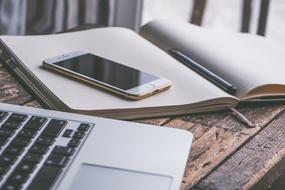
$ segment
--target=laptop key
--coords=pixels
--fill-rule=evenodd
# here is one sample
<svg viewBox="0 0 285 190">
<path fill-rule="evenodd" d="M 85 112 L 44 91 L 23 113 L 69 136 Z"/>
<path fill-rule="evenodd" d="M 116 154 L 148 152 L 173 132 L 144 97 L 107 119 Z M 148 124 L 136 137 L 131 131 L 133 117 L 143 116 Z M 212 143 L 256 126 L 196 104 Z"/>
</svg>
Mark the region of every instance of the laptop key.
<svg viewBox="0 0 285 190">
<path fill-rule="evenodd" d="M 11 121 L 9 120 L 5 122 L 2 126 L 2 128 L 7 129 L 18 129 L 20 127 L 21 123 L 22 122 L 15 121 Z"/>
<path fill-rule="evenodd" d="M 45 163 L 45 165 L 50 165 L 60 167 L 64 167 L 66 164 L 68 160 L 68 157 L 64 156 L 65 155 L 54 154 L 50 154 Z"/>
<path fill-rule="evenodd" d="M 68 156 L 71 156 L 74 152 L 74 148 L 70 147 L 59 146 L 55 146 L 53 150 L 52 149 L 52 153 L 56 154 L 60 154 Z"/>
<path fill-rule="evenodd" d="M 28 187 L 27 190 L 37 190 L 41 189 L 42 190 L 46 190 L 51 189 L 52 186 L 58 178 L 62 171 L 62 169 L 58 167 L 45 165 L 45 166 L 42 167 L 36 175 Z"/>
<path fill-rule="evenodd" d="M 4 145 L 8 142 L 8 138 L 6 137 L 0 137 L 0 146 L 2 146 Z"/>
<path fill-rule="evenodd" d="M 18 172 L 20 171 L 14 171 L 8 178 L 8 183 L 17 184 L 19 185 L 25 182 L 27 179 L 29 175 L 28 173 Z"/>
<path fill-rule="evenodd" d="M 15 133 L 14 130 L 8 129 L 6 129 L 0 128 L 0 137 L 10 137 Z"/>
<path fill-rule="evenodd" d="M 36 136 L 37 132 L 38 131 L 35 131 L 27 129 L 22 129 L 18 134 L 19 138 L 20 137 L 32 138 Z"/>
<path fill-rule="evenodd" d="M 7 119 L 10 120 L 22 122 L 26 120 L 28 116 L 26 115 L 20 114 L 16 114 L 14 113 Z"/>
<path fill-rule="evenodd" d="M 51 120 L 43 131 L 42 134 L 44 136 L 55 137 L 59 136 L 60 133 L 63 129 L 67 123 L 67 122 L 62 120 L 58 120 L 52 119 L 54 120 Z"/>
<path fill-rule="evenodd" d="M 34 116 L 33 115 L 25 125 L 24 128 L 34 130 L 40 130 L 44 125 L 47 120 L 47 118 L 40 117 Z"/>
<path fill-rule="evenodd" d="M 69 147 L 77 147 L 80 143 L 80 139 L 76 139 L 74 138 L 70 140 L 68 144 Z"/>
<path fill-rule="evenodd" d="M 90 127 L 90 125 L 85 123 L 81 123 L 83 124 L 80 124 L 79 128 L 78 126 L 78 131 L 87 131 Z"/>
<path fill-rule="evenodd" d="M 73 138 L 82 139 L 84 137 L 85 133 L 86 132 L 80 131 L 78 131 L 74 133 Z"/>
<path fill-rule="evenodd" d="M 36 143 L 41 144 L 48 145 L 52 145 L 55 141 L 55 139 L 50 137 L 40 136 L 36 141 Z"/>
<path fill-rule="evenodd" d="M 13 164 L 15 161 L 17 157 L 18 156 L 13 155 L 3 154 L 0 156 L 0 165 L 4 165 L 7 164 L 7 166 Z"/>
<path fill-rule="evenodd" d="M 7 154 L 16 155 L 16 156 L 21 154 L 24 150 L 24 147 L 21 147 L 13 145 L 9 145 L 5 150 L 4 153 Z"/>
<path fill-rule="evenodd" d="M 34 153 L 40 154 L 44 154 L 49 150 L 49 146 L 45 145 L 43 145 L 35 143 L 29 150 L 29 152 Z"/>
<path fill-rule="evenodd" d="M 74 131 L 70 129 L 66 129 L 63 134 L 62 136 L 65 137 L 70 138 L 73 132 Z"/>
<path fill-rule="evenodd" d="M 16 136 L 11 143 L 12 144 L 16 146 L 18 146 L 22 147 L 23 145 L 23 147 L 28 146 L 31 141 L 32 140 L 28 138 L 20 137 Z"/>
<path fill-rule="evenodd" d="M 30 153 L 28 152 L 24 157 L 22 161 L 26 162 L 39 163 L 41 161 L 42 157 L 42 156 L 38 154 Z"/>
<path fill-rule="evenodd" d="M 7 170 L 8 172 L 9 166 L 5 165 L 0 165 L 0 176 L 1 176 L 5 174 L 6 174 Z"/>
<path fill-rule="evenodd" d="M 8 182 L 7 181 L 1 189 L 2 190 L 19 190 L 21 187 L 21 185 L 14 183 Z"/>
<path fill-rule="evenodd" d="M 2 117 L 4 121 L 0 127 L 0 148 L 4 149 L 0 156 L 0 181 L 6 179 L 5 181 L 1 183 L 1 188 L 16 189 L 23 188 L 23 185 L 30 176 L 33 172 L 33 180 L 28 185 L 28 190 L 37 187 L 33 189 L 50 189 L 69 161 L 71 156 L 75 154 L 75 147 L 79 146 L 82 139 L 86 136 L 86 132 L 91 128 L 91 125 L 86 123 L 82 123 L 75 130 L 71 129 L 65 129 L 68 122 L 69 121 L 52 119 L 44 117 L 33 116 L 22 114 L 12 114 L 0 111 L 0 122 Z M 67 146 L 62 146 L 58 145 L 54 146 L 50 154 L 45 157 L 44 156 L 55 142 L 60 139 L 69 141 Z M 25 154 L 26 147 L 32 142 L 33 137 L 35 141 Z M 10 176 L 4 176 L 11 170 L 12 170 Z M 3 145 L 7 144 L 9 143 L 5 150 Z M 37 165 L 43 162 L 43 165 L 39 166 Z M 71 139 L 62 138 L 65 136 Z M 17 165 L 14 165 L 17 159 Z M 9 139 L 13 136 L 16 138 Z M 23 126 L 22 125 L 24 121 L 26 121 Z"/>
<path fill-rule="evenodd" d="M 20 162 L 17 166 L 15 170 L 20 172 L 29 173 L 30 173 L 35 169 L 36 165 L 36 164 L 31 162 L 27 162 L 21 161 L 23 162 Z"/>
<path fill-rule="evenodd" d="M 1 110 L 0 115 L 0 122 L 4 120 L 8 114 L 7 112 L 2 112 Z"/>
</svg>

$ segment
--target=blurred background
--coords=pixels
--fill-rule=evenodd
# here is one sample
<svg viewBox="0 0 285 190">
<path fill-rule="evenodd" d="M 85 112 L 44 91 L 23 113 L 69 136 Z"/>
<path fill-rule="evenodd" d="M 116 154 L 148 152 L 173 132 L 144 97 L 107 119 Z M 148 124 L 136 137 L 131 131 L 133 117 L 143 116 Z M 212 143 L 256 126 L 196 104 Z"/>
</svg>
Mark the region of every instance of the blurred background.
<svg viewBox="0 0 285 190">
<path fill-rule="evenodd" d="M 90 28 L 113 26 L 117 26 L 126 27 L 134 30 L 139 31 L 140 26 L 154 19 L 171 19 L 183 21 L 191 23 L 216 30 L 223 30 L 235 32 L 248 32 L 264 36 L 281 43 L 285 44 L 285 0 L 276 0 L 272 1 L 268 0 L 39 0 L 0 0 L 0 34 L 19 35 L 42 34 L 57 33 Z"/>
<path fill-rule="evenodd" d="M 240 0 L 175 0 L 144 0 L 142 23 L 146 23 L 153 19 L 165 18 L 169 19 L 182 20 L 186 22 L 195 22 L 194 10 L 198 11 L 196 18 L 202 17 L 201 24 L 204 27 L 211 28 L 217 30 L 222 30 L 236 32 L 246 32 L 257 33 L 259 22 L 265 22 L 265 36 L 274 40 L 283 43 L 285 46 L 285 1 L 283 0 Z M 196 2 L 196 7 L 193 6 Z M 265 12 L 267 8 L 268 13 Z"/>
</svg>

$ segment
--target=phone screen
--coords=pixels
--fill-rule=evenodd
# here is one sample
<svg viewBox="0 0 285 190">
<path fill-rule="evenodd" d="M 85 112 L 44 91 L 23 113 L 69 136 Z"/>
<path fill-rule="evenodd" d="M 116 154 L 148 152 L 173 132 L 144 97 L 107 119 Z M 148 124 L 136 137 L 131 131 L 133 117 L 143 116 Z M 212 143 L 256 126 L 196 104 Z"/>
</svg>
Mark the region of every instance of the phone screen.
<svg viewBox="0 0 285 190">
<path fill-rule="evenodd" d="M 127 90 L 155 80 L 159 79 L 159 77 L 137 70 L 110 60 L 105 59 L 101 57 L 91 54 L 85 54 L 79 56 L 54 63 L 52 63 L 56 65 L 88 77 L 93 79 L 107 84 L 118 88 L 123 90 Z"/>
</svg>

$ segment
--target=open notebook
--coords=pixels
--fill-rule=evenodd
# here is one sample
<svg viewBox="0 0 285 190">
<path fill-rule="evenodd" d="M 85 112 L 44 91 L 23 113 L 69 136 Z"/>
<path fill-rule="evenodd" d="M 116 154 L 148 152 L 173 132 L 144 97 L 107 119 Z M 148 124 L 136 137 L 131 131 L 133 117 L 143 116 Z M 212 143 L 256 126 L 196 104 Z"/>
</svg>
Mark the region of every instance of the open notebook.
<svg viewBox="0 0 285 190">
<path fill-rule="evenodd" d="M 237 102 L 258 98 L 259 100 L 263 97 L 277 97 L 285 95 L 285 78 L 283 74 L 285 67 L 284 61 L 285 55 L 285 50 L 265 39 L 256 36 L 241 34 L 220 33 L 206 30 L 189 24 L 167 21 L 154 21 L 144 26 L 141 30 L 140 35 L 127 29 L 119 28 L 102 28 L 62 34 L 35 36 L 1 36 L 0 49 L 9 55 L 2 53 L 2 57 L 6 63 L 25 84 L 50 108 L 60 110 L 123 119 L 132 119 L 161 116 L 166 116 L 223 109 L 236 106 Z M 137 101 L 130 101 L 107 93 L 99 89 L 65 77 L 42 68 L 42 61 L 47 58 L 78 50 L 83 50 L 118 62 L 149 73 L 169 79 L 173 82 L 172 88 L 159 94 Z M 176 60 L 166 53 L 169 48 L 183 49 L 185 53 L 209 69 L 238 87 L 237 96 L 232 96 Z M 9 58 L 13 57 L 12 62 Z"/>
</svg>

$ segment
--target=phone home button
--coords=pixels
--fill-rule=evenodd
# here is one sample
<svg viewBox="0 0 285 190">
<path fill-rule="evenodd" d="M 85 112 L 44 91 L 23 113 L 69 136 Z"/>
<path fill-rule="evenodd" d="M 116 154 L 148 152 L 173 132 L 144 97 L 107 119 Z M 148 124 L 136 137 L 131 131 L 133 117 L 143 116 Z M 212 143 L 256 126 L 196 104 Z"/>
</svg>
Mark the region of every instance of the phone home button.
<svg viewBox="0 0 285 190">
<path fill-rule="evenodd" d="M 148 83 L 147 88 L 151 88 L 150 89 L 157 87 L 156 86 L 155 84 L 149 84 Z"/>
</svg>

